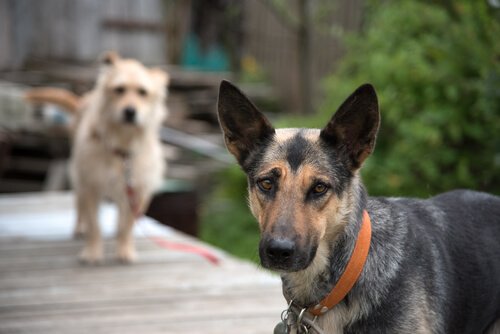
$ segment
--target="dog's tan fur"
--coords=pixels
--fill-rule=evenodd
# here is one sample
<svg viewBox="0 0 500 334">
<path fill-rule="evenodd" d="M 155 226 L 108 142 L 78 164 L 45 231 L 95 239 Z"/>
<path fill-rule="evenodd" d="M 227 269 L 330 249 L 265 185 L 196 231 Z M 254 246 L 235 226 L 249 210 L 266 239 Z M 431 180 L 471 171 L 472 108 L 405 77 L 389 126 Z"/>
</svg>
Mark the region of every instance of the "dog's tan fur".
<svg viewBox="0 0 500 334">
<path fill-rule="evenodd" d="M 276 215 L 280 214 L 285 206 L 294 211 L 295 223 L 295 228 L 300 235 L 304 235 L 312 229 L 316 238 L 320 239 L 326 234 L 326 223 L 324 210 L 331 210 L 331 206 L 337 207 L 337 198 L 333 195 L 318 205 L 313 206 L 309 205 L 304 205 L 302 198 L 298 198 L 296 195 L 302 194 L 306 189 L 310 188 L 315 179 L 320 173 L 314 166 L 304 165 L 299 172 L 293 172 L 285 159 L 271 156 L 264 157 L 262 168 L 262 178 L 272 170 L 278 170 L 281 175 L 282 183 L 281 185 L 282 189 L 276 200 L 271 202 L 265 200 L 257 190 L 250 192 L 250 207 L 252 211 L 258 219 L 261 230 L 265 233 L 273 229 L 273 224 L 278 221 Z M 278 129 L 273 146 L 280 146 L 290 138 L 295 132 L 285 129 Z M 314 138 L 316 131 L 311 131 L 305 137 Z M 273 147 L 270 147 L 269 152 L 274 152 Z M 319 131 L 318 131 L 315 137 L 319 137 Z"/>
<path fill-rule="evenodd" d="M 292 300 L 302 300 L 310 296 L 317 287 L 317 277 L 328 264 L 329 257 L 328 243 L 336 239 L 345 227 L 351 209 L 356 201 L 354 193 L 348 193 L 341 199 L 332 193 L 318 205 L 305 204 L 301 196 L 323 172 L 314 165 L 303 164 L 297 171 L 293 172 L 288 162 L 282 157 L 274 156 L 273 153 L 279 151 L 278 147 L 294 136 L 297 132 L 292 129 L 276 129 L 276 134 L 273 142 L 267 151 L 269 155 L 263 157 L 263 166 L 260 170 L 267 171 L 275 168 L 279 170 L 281 175 L 280 191 L 275 200 L 269 201 L 261 197 L 261 192 L 255 189 L 249 191 L 249 205 L 259 224 L 262 233 L 272 233 L 273 224 L 278 221 L 278 217 L 283 211 L 285 206 L 293 212 L 295 231 L 300 235 L 312 235 L 319 240 L 316 256 L 309 266 L 304 270 L 287 273 L 290 289 L 286 291 L 287 297 Z M 342 333 L 340 329 L 347 323 L 357 318 L 363 314 L 362 305 L 355 305 L 350 309 L 338 307 L 331 317 L 325 317 L 318 320 L 324 330 L 328 333 Z M 304 133 L 304 137 L 311 142 L 319 142 L 319 130 L 311 129 Z M 360 180 L 356 177 L 353 182 L 357 184 Z"/>
<path fill-rule="evenodd" d="M 94 89 L 86 95 L 85 102 L 79 112 L 80 118 L 75 134 L 70 167 L 71 177 L 75 188 L 78 216 L 74 234 L 85 234 L 86 242 L 80 257 L 82 261 L 89 263 L 97 263 L 103 260 L 103 250 L 97 218 L 98 204 L 105 199 L 109 199 L 116 203 L 119 211 L 117 240 L 118 244 L 117 255 L 121 261 L 132 262 L 136 257 L 132 236 L 132 229 L 137 214 L 143 213 L 147 206 L 155 189 L 160 185 L 165 169 L 159 137 L 159 128 L 166 115 L 165 100 L 168 75 L 160 69 L 148 69 L 136 60 L 122 58 L 114 53 L 108 53 L 104 56 L 103 64 Z M 131 203 L 126 191 L 125 166 L 125 158 L 116 152 L 127 153 L 131 172 L 130 184 L 138 204 L 138 212 L 132 212 Z M 132 108 L 136 111 L 134 124 L 124 122 L 124 112 L 125 108 Z"/>
<path fill-rule="evenodd" d="M 62 89 L 50 87 L 43 87 L 29 90 L 26 94 L 25 97 L 27 101 L 33 104 L 42 104 L 49 103 L 61 105 L 64 109 L 73 114 L 77 113 L 81 108 L 82 99 L 80 97 L 69 91 Z"/>
</svg>

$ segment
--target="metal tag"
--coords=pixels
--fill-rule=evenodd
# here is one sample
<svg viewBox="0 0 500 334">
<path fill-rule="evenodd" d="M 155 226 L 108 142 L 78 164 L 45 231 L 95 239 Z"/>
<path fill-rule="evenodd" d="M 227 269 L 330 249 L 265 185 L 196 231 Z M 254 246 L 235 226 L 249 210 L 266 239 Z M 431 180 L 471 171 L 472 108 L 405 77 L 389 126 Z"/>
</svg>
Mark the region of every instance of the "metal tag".
<svg viewBox="0 0 500 334">
<path fill-rule="evenodd" d="M 280 321 L 275 327 L 273 333 L 276 334 L 289 334 L 288 329 L 286 325 L 283 321 Z"/>
</svg>

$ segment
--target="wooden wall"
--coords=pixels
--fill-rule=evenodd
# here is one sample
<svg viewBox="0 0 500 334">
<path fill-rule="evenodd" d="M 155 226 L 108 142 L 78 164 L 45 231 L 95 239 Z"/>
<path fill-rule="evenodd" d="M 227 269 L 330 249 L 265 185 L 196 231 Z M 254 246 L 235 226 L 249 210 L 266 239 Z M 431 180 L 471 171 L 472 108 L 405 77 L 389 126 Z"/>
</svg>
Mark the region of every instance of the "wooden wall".
<svg viewBox="0 0 500 334">
<path fill-rule="evenodd" d="M 94 60 L 103 50 L 114 49 L 127 56 L 140 59 L 146 63 L 166 63 L 166 40 L 164 32 L 164 9 L 162 0 L 40 0 L 0 0 L 0 69 L 21 67 L 25 60 L 33 58 L 69 60 L 87 62 Z"/>
<path fill-rule="evenodd" d="M 114 49 L 129 57 L 135 57 L 148 64 L 160 64 L 178 60 L 184 37 L 189 27 L 191 0 L 0 0 L 0 69 L 20 68 L 26 60 L 35 58 L 86 62 L 92 62 L 103 50 Z M 297 34 L 288 27 L 269 9 L 268 0 L 242 0 L 244 10 L 243 23 L 243 53 L 254 57 L 267 72 L 282 101 L 286 103 L 287 110 L 296 111 L 300 106 L 299 71 L 297 53 Z M 312 90 L 317 100 L 321 93 L 321 80 L 334 69 L 336 61 L 343 55 L 341 42 L 323 28 L 314 28 L 312 47 L 313 81 Z M 360 29 L 363 0 L 335 0 L 336 10 L 331 13 L 331 21 L 341 29 L 352 30 Z M 299 0 L 287 0 L 293 10 Z M 320 1 L 309 0 L 314 4 Z"/>
<path fill-rule="evenodd" d="M 299 75 L 297 47 L 297 34 L 288 27 L 270 10 L 265 0 L 246 0 L 245 5 L 245 19 L 244 23 L 245 39 L 245 52 L 253 55 L 268 73 L 281 98 L 293 112 L 300 108 Z M 334 69 L 335 64 L 343 53 L 342 44 L 334 35 L 324 27 L 316 27 L 312 34 L 312 78 L 313 84 L 312 91 L 317 102 L 321 94 L 321 80 Z M 363 0 L 336 0 L 334 8 L 331 12 L 330 27 L 351 31 L 360 29 L 361 23 Z M 293 14 L 293 6 L 297 4 L 297 0 L 289 0 L 290 10 Z M 317 4 L 319 1 L 309 0 Z"/>
</svg>

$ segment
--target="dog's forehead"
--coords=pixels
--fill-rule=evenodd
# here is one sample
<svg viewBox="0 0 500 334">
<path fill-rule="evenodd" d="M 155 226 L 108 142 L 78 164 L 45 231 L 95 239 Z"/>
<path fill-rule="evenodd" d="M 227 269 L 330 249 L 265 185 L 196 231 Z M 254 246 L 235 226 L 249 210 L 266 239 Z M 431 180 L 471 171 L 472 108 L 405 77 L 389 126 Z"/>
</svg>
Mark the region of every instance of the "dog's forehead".
<svg viewBox="0 0 500 334">
<path fill-rule="evenodd" d="M 146 88 L 150 88 L 152 85 L 151 73 L 148 69 L 138 62 L 131 60 L 124 60 L 117 64 L 116 63 L 116 68 L 111 77 L 110 83 L 112 86 L 125 85 L 129 85 L 140 86 Z"/>
<path fill-rule="evenodd" d="M 266 145 L 264 151 L 256 157 L 249 169 L 249 178 L 254 179 L 259 177 L 268 175 L 277 169 L 282 171 L 284 176 L 292 180 L 298 180 L 309 181 L 320 178 L 326 178 L 332 186 L 335 193 L 340 196 L 346 185 L 352 177 L 351 172 L 343 165 L 342 160 L 331 148 L 320 139 L 320 129 L 294 129 L 277 129 L 272 141 Z"/>
<path fill-rule="evenodd" d="M 319 139 L 320 131 L 319 129 L 303 128 L 283 128 L 281 129 L 276 129 L 276 133 L 275 138 L 276 142 L 283 143 L 295 139 L 293 138 L 301 137 L 311 142 L 315 142 Z"/>
<path fill-rule="evenodd" d="M 298 169 L 305 163 L 321 160 L 325 157 L 320 145 L 318 145 L 320 130 L 318 129 L 307 129 L 287 128 L 285 129 L 277 129 L 273 142 L 270 143 L 264 154 L 262 163 L 265 165 L 281 162 L 285 162 L 293 172 Z"/>
</svg>

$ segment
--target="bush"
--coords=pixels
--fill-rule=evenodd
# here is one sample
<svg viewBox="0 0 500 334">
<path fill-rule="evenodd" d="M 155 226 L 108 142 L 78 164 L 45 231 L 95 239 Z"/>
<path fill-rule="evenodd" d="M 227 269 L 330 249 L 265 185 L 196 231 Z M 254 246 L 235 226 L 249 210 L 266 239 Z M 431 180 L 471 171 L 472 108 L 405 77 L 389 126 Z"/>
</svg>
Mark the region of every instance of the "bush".
<svg viewBox="0 0 500 334">
<path fill-rule="evenodd" d="M 500 193 L 499 159 L 500 155 L 500 45 L 497 40 L 500 35 L 500 24 L 493 16 L 485 1 L 472 2 L 468 1 L 459 2 L 452 12 L 435 4 L 404 0 L 380 2 L 377 6 L 372 4 L 366 31 L 360 35 L 351 36 L 348 40 L 348 52 L 341 63 L 337 72 L 326 80 L 326 102 L 321 109 L 321 114 L 326 120 L 348 94 L 361 83 L 368 81 L 376 87 L 380 100 L 382 123 L 374 155 L 367 162 L 363 172 L 364 180 L 371 194 L 384 195 L 411 195 L 426 196 L 454 188 L 470 188 Z"/>
<path fill-rule="evenodd" d="M 258 254 L 259 232 L 258 225 L 255 219 L 250 212 L 246 202 L 247 193 L 246 178 L 244 174 L 236 164 L 220 172 L 216 177 L 218 185 L 214 192 L 210 196 L 205 199 L 202 209 L 202 220 L 200 238 L 237 256 L 258 262 Z"/>
</svg>

